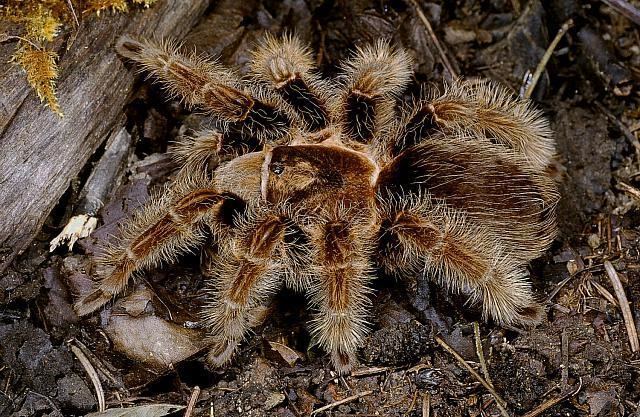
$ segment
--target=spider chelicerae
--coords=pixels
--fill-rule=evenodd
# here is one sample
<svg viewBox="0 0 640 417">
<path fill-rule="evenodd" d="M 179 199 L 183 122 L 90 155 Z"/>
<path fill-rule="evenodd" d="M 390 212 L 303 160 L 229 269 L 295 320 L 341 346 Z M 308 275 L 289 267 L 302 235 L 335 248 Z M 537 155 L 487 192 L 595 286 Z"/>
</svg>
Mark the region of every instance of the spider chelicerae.
<svg viewBox="0 0 640 417">
<path fill-rule="evenodd" d="M 179 53 L 175 45 L 122 37 L 117 47 L 120 54 L 132 60 L 176 97 L 210 115 L 216 127 L 182 141 L 173 152 L 182 165 L 173 184 L 124 225 L 119 240 L 107 247 L 98 264 L 99 282 L 96 289 L 76 302 L 78 314 L 88 315 L 122 292 L 135 273 L 207 244 L 206 299 L 200 316 L 210 338 L 209 363 L 219 366 L 228 362 L 249 330 L 261 322 L 272 295 L 283 286 L 306 292 L 314 316 L 309 326 L 314 342 L 330 353 L 334 368 L 343 374 L 351 369 L 368 330 L 371 284 L 377 269 L 404 279 L 432 279 L 451 291 L 468 293 L 471 301 L 481 305 L 483 316 L 500 324 L 530 326 L 540 321 L 543 310 L 533 297 L 525 265 L 548 248 L 555 236 L 556 186 L 547 173 L 555 148 L 548 122 L 527 101 L 513 97 L 507 90 L 489 81 L 457 81 L 446 86 L 443 94 L 427 93 L 407 107 L 397 103 L 412 77 L 411 63 L 406 53 L 382 41 L 356 50 L 342 66 L 338 79 L 324 80 L 317 74 L 310 51 L 294 36 L 267 36 L 252 55 L 250 76 L 242 79 L 214 60 Z"/>
</svg>

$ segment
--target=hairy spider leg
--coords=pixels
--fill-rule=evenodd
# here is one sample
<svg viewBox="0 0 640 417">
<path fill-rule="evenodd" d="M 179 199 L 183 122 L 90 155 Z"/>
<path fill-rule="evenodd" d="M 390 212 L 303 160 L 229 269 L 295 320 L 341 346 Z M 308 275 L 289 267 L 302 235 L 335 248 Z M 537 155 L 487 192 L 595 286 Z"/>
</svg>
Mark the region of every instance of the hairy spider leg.
<svg viewBox="0 0 640 417">
<path fill-rule="evenodd" d="M 335 106 L 333 97 L 335 88 L 317 75 L 317 70 L 310 50 L 300 42 L 299 38 L 289 35 L 277 38 L 268 33 L 252 55 L 251 73 L 254 79 L 266 85 L 277 93 L 298 115 L 303 125 L 303 129 L 311 133 L 317 133 L 328 127 L 330 109 Z"/>
<path fill-rule="evenodd" d="M 357 49 L 354 55 L 343 64 L 343 75 L 341 79 L 341 87 L 338 120 L 345 138 L 349 141 L 362 144 L 369 144 L 381 134 L 380 130 L 384 127 L 393 123 L 395 116 L 395 105 L 397 96 L 403 92 L 410 80 L 412 74 L 410 59 L 404 51 L 392 48 L 388 42 L 381 40 L 372 45 Z"/>
<path fill-rule="evenodd" d="M 500 145 L 519 153 L 537 170 L 542 171 L 547 168 L 555 152 L 554 142 L 549 124 L 540 111 L 532 108 L 530 100 L 517 98 L 501 85 L 487 81 L 457 81 L 444 87 L 444 94 L 432 94 L 421 99 L 411 106 L 393 139 L 389 150 L 392 156 L 396 156 L 404 150 L 436 135 L 463 136 Z"/>
<path fill-rule="evenodd" d="M 231 160 L 242 155 L 258 151 L 263 147 L 256 138 L 233 132 L 225 132 L 218 130 L 204 130 L 197 133 L 193 136 L 183 136 L 169 148 L 169 152 L 174 160 L 182 167 L 178 174 L 178 178 L 191 175 L 195 172 L 204 174 L 211 178 L 213 173 L 220 164 Z"/>
<path fill-rule="evenodd" d="M 481 303 L 484 320 L 491 317 L 500 324 L 531 326 L 541 321 L 542 307 L 534 300 L 526 270 L 510 257 L 507 251 L 500 246 L 500 241 L 485 228 L 475 225 L 461 213 L 440 203 L 433 203 L 427 195 L 381 201 L 383 224 L 379 240 L 379 250 L 382 260 L 381 264 L 387 272 L 398 274 L 404 278 L 423 277 L 435 280 L 450 291 L 470 293 L 470 301 Z"/>
<path fill-rule="evenodd" d="M 240 82 L 233 72 L 214 61 L 209 61 L 195 54 L 185 55 L 179 53 L 177 45 L 167 42 L 158 43 L 146 40 L 139 41 L 124 35 L 117 43 L 117 51 L 123 56 L 136 62 L 166 89 L 171 95 L 183 99 L 188 106 L 201 108 L 225 123 L 227 129 L 258 138 L 262 142 L 277 140 L 286 135 L 291 125 L 290 117 L 262 90 Z"/>
<path fill-rule="evenodd" d="M 337 372 L 344 374 L 348 372 L 357 364 L 356 352 L 368 331 L 367 314 L 371 304 L 368 295 L 370 293 L 369 284 L 372 274 L 370 262 L 372 236 L 371 225 L 362 214 L 362 210 L 349 210 L 338 208 L 327 213 L 324 222 L 317 225 L 313 231 L 309 233 L 312 242 L 317 251 L 314 270 L 314 276 L 309 289 L 311 307 L 316 311 L 311 324 L 311 332 L 315 342 L 331 355 L 332 363 Z"/>
<path fill-rule="evenodd" d="M 144 268 L 155 266 L 162 262 L 175 260 L 178 255 L 202 244 L 204 239 L 202 228 L 205 217 L 214 216 L 220 209 L 224 202 L 230 198 L 211 188 L 189 187 L 183 185 L 172 192 L 160 198 L 154 198 L 132 221 L 128 222 L 122 233 L 121 241 L 107 248 L 105 254 L 98 260 L 98 274 L 102 277 L 96 290 L 81 298 L 75 305 L 76 312 L 81 316 L 89 314 L 107 303 L 110 299 L 123 291 L 134 272 Z"/>
<path fill-rule="evenodd" d="M 212 279 L 208 285 L 202 322 L 211 335 L 210 342 L 212 346 L 207 358 L 212 365 L 221 366 L 230 360 L 251 327 L 258 325 L 262 320 L 261 312 L 266 308 L 272 294 L 283 285 L 283 277 L 288 267 L 285 261 L 286 241 L 286 225 L 282 218 L 272 212 L 266 211 L 258 216 L 255 212 L 247 213 L 245 217 L 239 221 L 228 240 L 220 245 L 220 251 L 214 258 L 209 268 L 209 274 Z"/>
<path fill-rule="evenodd" d="M 428 194 L 434 199 L 444 202 L 448 206 L 463 213 L 475 222 L 491 230 L 507 250 L 510 256 L 523 262 L 527 262 L 541 255 L 550 245 L 555 237 L 555 210 L 559 196 L 552 180 L 529 165 L 521 156 L 498 145 L 480 143 L 473 138 L 452 138 L 445 140 L 431 140 L 407 149 L 382 169 L 378 179 L 378 193 L 383 200 L 390 200 L 402 195 L 406 196 Z"/>
</svg>

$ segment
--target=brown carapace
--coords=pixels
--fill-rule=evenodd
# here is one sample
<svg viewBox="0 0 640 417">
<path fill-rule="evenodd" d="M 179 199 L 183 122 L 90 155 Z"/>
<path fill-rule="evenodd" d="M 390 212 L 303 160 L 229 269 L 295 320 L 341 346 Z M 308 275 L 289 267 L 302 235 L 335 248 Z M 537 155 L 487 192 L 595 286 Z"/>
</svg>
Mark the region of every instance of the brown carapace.
<svg viewBox="0 0 640 417">
<path fill-rule="evenodd" d="M 184 140 L 174 151 L 182 166 L 173 184 L 124 225 L 120 239 L 106 250 L 98 269 L 100 280 L 96 290 L 78 301 L 75 308 L 82 315 L 93 312 L 125 289 L 133 274 L 207 244 L 207 292 L 201 318 L 211 340 L 208 362 L 219 366 L 229 361 L 250 328 L 260 323 L 272 296 L 283 286 L 306 292 L 314 317 L 309 326 L 314 342 L 330 353 L 334 368 L 343 373 L 351 369 L 368 330 L 371 284 L 377 269 L 404 279 L 432 279 L 451 291 L 467 293 L 482 308 L 483 316 L 500 324 L 528 326 L 538 323 L 544 310 L 532 295 L 526 264 L 547 249 L 556 235 L 555 214 L 558 192 L 546 171 L 555 150 L 551 132 L 540 112 L 494 83 L 486 81 L 458 81 L 447 86 L 442 94 L 424 95 L 403 111 L 397 102 L 411 78 L 411 63 L 406 54 L 382 41 L 358 50 L 342 67 L 342 76 L 332 82 L 318 77 L 310 51 L 294 37 L 267 37 L 253 55 L 251 75 L 243 80 L 217 62 L 194 55 L 181 55 L 174 45 L 122 38 L 117 48 L 120 54 L 136 62 L 171 94 L 211 116 L 216 128 Z"/>
</svg>

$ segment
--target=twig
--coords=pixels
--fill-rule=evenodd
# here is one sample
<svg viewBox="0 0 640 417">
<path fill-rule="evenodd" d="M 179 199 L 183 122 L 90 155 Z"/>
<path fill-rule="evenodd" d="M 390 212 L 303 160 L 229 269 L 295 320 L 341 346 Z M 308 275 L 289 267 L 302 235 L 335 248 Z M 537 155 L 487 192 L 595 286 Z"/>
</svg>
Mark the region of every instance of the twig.
<svg viewBox="0 0 640 417">
<path fill-rule="evenodd" d="M 92 364 L 98 373 L 108 380 L 110 384 L 116 387 L 120 390 L 125 390 L 125 388 L 122 381 L 115 376 L 112 371 L 107 365 L 107 363 L 103 363 L 94 353 L 90 351 L 88 347 L 80 341 L 74 338 L 70 341 L 75 345 L 82 351 Z"/>
<path fill-rule="evenodd" d="M 370 368 L 365 368 L 356 370 L 352 372 L 350 376 L 353 377 L 357 377 L 368 376 L 383 373 L 393 369 L 394 368 L 388 367 L 368 367 Z"/>
<path fill-rule="evenodd" d="M 412 414 L 412 412 L 414 409 L 415 405 L 418 395 L 418 390 L 416 389 L 412 398 L 412 400 L 408 409 L 404 414 L 405 417 L 406 417 Z"/>
<path fill-rule="evenodd" d="M 570 19 L 564 23 L 547 49 L 536 69 L 523 95 L 523 97 L 527 99 L 530 98 L 537 84 L 539 79 L 543 72 L 556 47 L 564 35 L 573 25 L 573 21 L 574 20 Z"/>
<path fill-rule="evenodd" d="M 459 76 L 449 60 L 431 25 L 429 21 L 425 15 L 422 9 L 419 5 L 416 0 L 407 0 L 412 6 L 415 10 L 419 18 L 425 26 L 427 32 L 433 43 L 437 49 L 443 64 L 449 73 L 450 77 L 453 79 L 457 79 Z"/>
<path fill-rule="evenodd" d="M 343 404 L 356 400 L 365 396 L 371 395 L 375 391 L 369 390 L 345 398 L 312 411 L 311 416 L 315 415 L 322 412 L 329 410 Z"/>
<path fill-rule="evenodd" d="M 640 190 L 627 184 L 622 182 L 618 182 L 617 184 L 618 188 L 619 188 L 628 193 L 634 198 L 640 201 Z"/>
<path fill-rule="evenodd" d="M 436 336 L 435 339 L 437 343 L 449 353 L 465 368 L 469 371 L 469 373 L 489 391 L 496 401 L 497 406 L 504 417 L 509 417 L 509 413 L 507 411 L 505 407 L 506 403 L 495 390 L 492 386 L 487 383 L 485 379 L 474 370 L 460 355 L 439 336 Z"/>
<path fill-rule="evenodd" d="M 595 101 L 594 103 L 612 122 L 616 124 L 618 128 L 628 141 L 633 145 L 635 149 L 637 154 L 640 155 L 640 142 L 626 125 L 605 107 L 601 102 Z"/>
<path fill-rule="evenodd" d="M 552 303 L 551 302 L 550 307 L 564 314 L 569 314 L 571 311 L 571 309 L 557 303 Z"/>
<path fill-rule="evenodd" d="M 570 272 L 570 276 L 564 279 L 559 283 L 556 286 L 550 293 L 545 300 L 544 304 L 550 304 L 553 306 L 552 300 L 568 282 L 584 273 L 591 272 L 602 267 L 598 265 L 586 267 L 582 258 L 574 251 L 574 253 L 576 256 L 574 260 L 576 263 L 577 270 L 574 272 Z"/>
<path fill-rule="evenodd" d="M 569 338 L 565 328 L 563 328 L 561 335 L 561 360 L 562 358 L 561 383 L 564 390 L 568 386 L 569 356 Z"/>
<path fill-rule="evenodd" d="M 492 382 L 489 374 L 487 365 L 485 360 L 484 355 L 481 339 L 479 324 L 477 322 L 473 322 L 474 334 L 476 353 L 478 357 L 484 376 L 488 384 L 493 388 L 494 386 Z"/>
<path fill-rule="evenodd" d="M 632 352 L 638 352 L 640 349 L 640 344 L 634 321 L 624 289 L 617 273 L 610 261 L 605 261 L 604 264 L 605 270 L 613 286 L 620 308 L 622 312 L 631 348 Z"/>
<path fill-rule="evenodd" d="M 9 373 L 7 377 L 5 386 L 2 392 L 5 396 L 9 396 L 9 390 L 11 383 L 12 374 L 14 373 L 13 369 L 9 368 Z"/>
<path fill-rule="evenodd" d="M 516 15 L 520 15 L 521 9 L 521 5 L 519 0 L 511 0 L 511 4 L 514 11 Z"/>
<path fill-rule="evenodd" d="M 564 279 L 558 284 L 556 286 L 548 296 L 546 300 L 545 299 L 545 304 L 549 304 L 558 293 L 574 276 L 570 276 Z"/>
<path fill-rule="evenodd" d="M 637 410 L 635 411 L 640 411 L 640 403 L 637 405 L 632 402 L 628 400 L 625 400 L 625 403 L 631 407 L 632 407 Z"/>
<path fill-rule="evenodd" d="M 320 67 L 323 61 L 325 54 L 325 50 L 326 32 L 322 27 L 318 20 L 317 22 L 317 28 L 316 26 L 317 33 L 320 33 L 320 40 L 318 49 L 316 57 L 316 64 L 319 68 Z"/>
<path fill-rule="evenodd" d="M 201 391 L 200 387 L 199 386 L 195 386 L 189 401 L 184 417 L 191 417 Z"/>
<path fill-rule="evenodd" d="M 98 402 L 98 411 L 102 413 L 106 409 L 104 392 L 100 381 L 97 373 L 91 363 L 81 350 L 76 346 L 74 344 L 70 344 L 70 349 L 78 359 L 84 368 L 91 380 L 95 390 Z"/>
<path fill-rule="evenodd" d="M 607 254 L 611 255 L 612 247 L 612 238 L 611 240 L 612 234 L 611 218 L 609 215 L 607 218 L 606 228 L 607 230 Z"/>
<path fill-rule="evenodd" d="M 75 27 L 78 28 L 79 26 L 79 22 L 75 9 L 73 5 L 72 0 L 67 0 L 67 3 L 70 10 L 72 14 L 74 19 Z"/>
<path fill-rule="evenodd" d="M 428 392 L 423 395 L 422 412 L 422 417 L 430 417 L 431 400 L 431 396 L 429 392 Z"/>
<path fill-rule="evenodd" d="M 605 288 L 601 285 L 595 281 L 590 282 L 602 296 L 610 303 L 614 306 L 618 306 L 618 303 L 614 296 Z"/>
<path fill-rule="evenodd" d="M 582 378 L 580 378 L 578 388 L 572 392 L 567 393 L 556 398 L 545 401 L 533 410 L 527 413 L 523 417 L 536 417 L 538 416 L 548 409 L 558 404 L 566 399 L 571 397 L 577 394 L 581 390 L 582 386 Z"/>
<path fill-rule="evenodd" d="M 286 398 L 288 402 L 288 404 L 292 409 L 293 413 L 296 417 L 300 417 L 303 415 L 302 414 L 297 407 L 295 403 L 291 398 L 288 393 L 288 391 L 289 390 L 285 389 L 282 391 Z"/>
<path fill-rule="evenodd" d="M 349 385 L 347 381 L 342 374 L 340 377 L 340 380 L 346 388 L 350 391 L 352 390 L 351 386 Z"/>
<path fill-rule="evenodd" d="M 28 39 L 21 36 L 19 36 L 9 35 L 4 33 L 0 33 L 0 43 L 7 42 L 5 41 L 12 40 L 16 40 L 28 43 L 29 44 L 36 49 L 40 51 L 44 50 L 43 49 L 43 48 L 32 41 Z"/>
<path fill-rule="evenodd" d="M 73 16 L 74 20 L 74 29 L 75 29 L 68 38 L 66 47 L 67 51 L 69 51 L 74 43 L 79 33 L 79 20 L 77 14 L 73 5 L 73 1 L 71 0 L 66 0 L 67 2 L 68 7 L 70 10 Z"/>
<path fill-rule="evenodd" d="M 416 365 L 406 370 L 408 371 L 405 372 L 410 373 L 414 372 L 416 373 L 424 369 L 429 369 L 433 367 L 424 363 L 420 363 Z"/>
<path fill-rule="evenodd" d="M 625 17 L 637 24 L 640 25 L 640 10 L 639 10 L 625 0 L 600 0 L 609 6 Z"/>
</svg>

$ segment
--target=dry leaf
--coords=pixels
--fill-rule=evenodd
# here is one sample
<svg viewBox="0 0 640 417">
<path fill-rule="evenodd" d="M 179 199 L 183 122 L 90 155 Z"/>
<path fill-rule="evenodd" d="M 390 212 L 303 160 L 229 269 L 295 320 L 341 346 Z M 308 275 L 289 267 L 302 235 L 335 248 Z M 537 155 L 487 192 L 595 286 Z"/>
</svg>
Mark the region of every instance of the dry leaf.
<svg viewBox="0 0 640 417">
<path fill-rule="evenodd" d="M 150 404 L 126 408 L 117 408 L 109 409 L 103 412 L 91 413 L 84 416 L 86 417 L 161 417 L 168 416 L 184 409 L 185 407 L 180 405 L 164 404 Z"/>
<path fill-rule="evenodd" d="M 303 355 L 299 352 L 283 344 L 277 342 L 273 342 L 269 341 L 269 346 L 280 355 L 281 358 L 291 367 L 295 365 L 298 360 L 302 361 L 304 359 Z"/>
<path fill-rule="evenodd" d="M 115 350 L 136 361 L 140 361 L 157 370 L 165 370 L 171 364 L 176 364 L 192 356 L 201 350 L 205 345 L 202 339 L 202 334 L 195 330 L 185 328 L 171 322 L 166 321 L 156 316 L 132 317 L 125 315 L 112 315 L 105 331 L 113 342 Z"/>
</svg>

